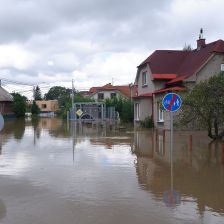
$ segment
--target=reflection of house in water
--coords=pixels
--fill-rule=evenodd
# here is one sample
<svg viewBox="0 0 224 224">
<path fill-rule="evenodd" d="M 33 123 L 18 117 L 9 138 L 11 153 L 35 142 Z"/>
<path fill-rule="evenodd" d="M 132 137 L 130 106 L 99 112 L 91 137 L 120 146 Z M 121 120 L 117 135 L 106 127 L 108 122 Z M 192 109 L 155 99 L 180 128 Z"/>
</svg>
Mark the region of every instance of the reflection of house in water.
<svg viewBox="0 0 224 224">
<path fill-rule="evenodd" d="M 55 118 L 50 118 L 52 119 L 46 118 L 41 118 L 38 124 L 39 128 L 44 129 L 55 130 L 59 129 L 62 124 L 63 121 L 61 119 Z"/>
<path fill-rule="evenodd" d="M 202 215 L 206 208 L 207 207 L 219 212 L 224 212 L 224 178 L 223 151 L 220 144 L 209 145 L 209 139 L 207 139 L 205 133 L 199 132 L 194 133 L 193 141 L 187 132 L 174 133 L 173 161 L 174 159 L 173 176 L 173 181 L 174 189 L 181 194 L 183 200 L 191 198 L 197 205 L 197 209 Z M 164 133 L 148 132 L 135 132 L 135 148 L 134 153 L 137 155 L 136 168 L 139 184 L 146 190 L 152 192 L 156 199 L 160 201 L 162 198 L 163 193 L 170 189 L 171 183 L 170 163 L 169 144 L 169 132 Z"/>
<path fill-rule="evenodd" d="M 109 149 L 110 149 L 115 145 L 130 145 L 132 149 L 133 143 L 133 133 L 131 133 L 127 134 L 126 132 L 111 130 L 108 126 L 98 123 L 86 124 L 74 122 L 70 123 L 71 134 L 73 137 L 74 141 L 74 145 L 79 142 L 79 143 L 88 139 L 92 145 L 100 145 L 104 146 Z"/>
</svg>

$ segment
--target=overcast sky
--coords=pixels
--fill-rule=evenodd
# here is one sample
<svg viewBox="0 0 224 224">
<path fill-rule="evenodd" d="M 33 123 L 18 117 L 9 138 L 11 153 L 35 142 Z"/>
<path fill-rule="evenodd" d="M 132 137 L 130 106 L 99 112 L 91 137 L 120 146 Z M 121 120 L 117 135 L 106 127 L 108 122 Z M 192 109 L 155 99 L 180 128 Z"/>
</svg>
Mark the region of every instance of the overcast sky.
<svg viewBox="0 0 224 224">
<path fill-rule="evenodd" d="M 74 79 L 76 88 L 81 90 L 94 86 L 103 85 L 113 80 L 115 85 L 126 84 L 134 82 L 136 71 L 136 66 L 142 62 L 147 56 L 157 49 L 182 49 L 185 43 L 195 47 L 200 28 L 204 27 L 204 36 L 207 42 L 223 39 L 224 0 L 0 0 L 0 77 L 22 82 L 27 82 L 35 84 L 46 83 L 45 86 L 54 85 L 71 86 L 71 80 Z"/>
</svg>

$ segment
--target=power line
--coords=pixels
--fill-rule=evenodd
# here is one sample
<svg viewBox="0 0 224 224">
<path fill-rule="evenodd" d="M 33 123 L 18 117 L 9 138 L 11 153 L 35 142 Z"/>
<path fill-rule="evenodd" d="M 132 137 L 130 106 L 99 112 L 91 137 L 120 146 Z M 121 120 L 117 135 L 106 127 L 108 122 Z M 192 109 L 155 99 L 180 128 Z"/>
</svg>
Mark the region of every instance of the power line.
<svg viewBox="0 0 224 224">
<path fill-rule="evenodd" d="M 31 83 L 25 82 L 16 81 L 4 78 L 0 78 L 0 80 L 4 81 L 5 82 L 16 84 L 21 85 L 34 86 L 42 84 L 47 84 L 45 82 L 38 84 Z"/>
</svg>

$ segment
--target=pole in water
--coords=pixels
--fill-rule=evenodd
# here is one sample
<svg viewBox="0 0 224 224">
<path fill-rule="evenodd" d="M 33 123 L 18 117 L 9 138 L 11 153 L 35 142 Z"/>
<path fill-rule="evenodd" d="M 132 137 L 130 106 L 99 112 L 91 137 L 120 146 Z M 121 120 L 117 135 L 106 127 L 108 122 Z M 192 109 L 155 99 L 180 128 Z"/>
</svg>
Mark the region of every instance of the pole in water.
<svg viewBox="0 0 224 224">
<path fill-rule="evenodd" d="M 173 190 L 173 114 L 174 113 L 170 112 L 170 156 L 171 172 L 171 190 Z"/>
</svg>

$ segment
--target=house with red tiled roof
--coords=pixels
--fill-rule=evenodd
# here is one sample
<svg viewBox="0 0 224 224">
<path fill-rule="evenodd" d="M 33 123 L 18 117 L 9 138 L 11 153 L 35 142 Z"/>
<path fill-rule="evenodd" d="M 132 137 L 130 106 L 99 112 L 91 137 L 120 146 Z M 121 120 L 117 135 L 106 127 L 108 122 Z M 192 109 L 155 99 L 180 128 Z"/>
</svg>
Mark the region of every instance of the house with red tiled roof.
<svg viewBox="0 0 224 224">
<path fill-rule="evenodd" d="M 186 88 L 190 88 L 201 81 L 205 80 L 224 69 L 224 40 L 219 40 L 206 44 L 205 40 L 202 36 L 202 31 L 197 42 L 197 48 L 189 51 L 183 50 L 157 50 L 153 53 L 137 67 L 137 72 L 135 82 L 132 89 L 132 94 L 134 102 L 134 115 L 135 125 L 149 116 L 153 117 L 154 125 L 157 127 L 168 128 L 168 113 L 161 110 L 161 99 L 167 92 L 184 90 Z"/>
<path fill-rule="evenodd" d="M 100 87 L 94 87 L 90 88 L 89 93 L 90 98 L 91 98 L 97 101 L 101 101 L 107 98 L 122 97 L 127 98 L 131 98 L 131 93 L 130 86 L 128 85 L 118 86 L 114 86 L 110 83 L 109 83 L 105 85 Z"/>
</svg>

